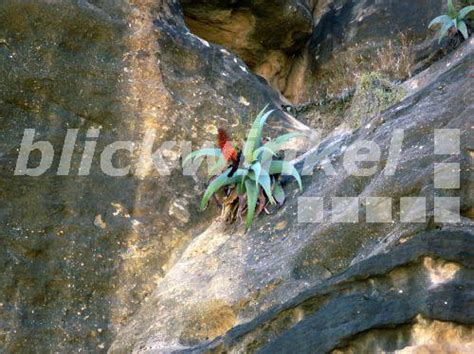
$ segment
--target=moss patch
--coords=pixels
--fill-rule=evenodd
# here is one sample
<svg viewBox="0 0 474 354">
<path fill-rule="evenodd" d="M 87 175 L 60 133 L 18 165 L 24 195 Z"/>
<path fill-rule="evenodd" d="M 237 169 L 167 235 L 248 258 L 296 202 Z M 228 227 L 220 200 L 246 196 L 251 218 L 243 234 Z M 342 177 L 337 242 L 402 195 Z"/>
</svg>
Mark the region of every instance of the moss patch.
<svg viewBox="0 0 474 354">
<path fill-rule="evenodd" d="M 349 114 L 349 121 L 351 126 L 355 128 L 360 127 L 367 119 L 397 103 L 405 96 L 404 90 L 398 85 L 392 82 L 389 78 L 378 72 L 371 72 L 362 74 L 358 83 L 356 91 L 352 103 Z"/>
</svg>

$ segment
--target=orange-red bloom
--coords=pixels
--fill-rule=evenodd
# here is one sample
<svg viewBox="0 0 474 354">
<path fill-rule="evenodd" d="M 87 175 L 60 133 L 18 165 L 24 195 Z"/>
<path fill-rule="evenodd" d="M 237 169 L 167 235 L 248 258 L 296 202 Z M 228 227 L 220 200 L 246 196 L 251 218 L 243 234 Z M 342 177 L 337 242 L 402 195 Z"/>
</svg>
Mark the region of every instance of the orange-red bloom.
<svg viewBox="0 0 474 354">
<path fill-rule="evenodd" d="M 224 129 L 219 128 L 218 131 L 218 139 L 217 143 L 222 152 L 223 155 L 227 161 L 232 161 L 234 162 L 238 160 L 238 153 L 234 146 L 230 141 L 229 137 L 227 133 Z"/>
</svg>

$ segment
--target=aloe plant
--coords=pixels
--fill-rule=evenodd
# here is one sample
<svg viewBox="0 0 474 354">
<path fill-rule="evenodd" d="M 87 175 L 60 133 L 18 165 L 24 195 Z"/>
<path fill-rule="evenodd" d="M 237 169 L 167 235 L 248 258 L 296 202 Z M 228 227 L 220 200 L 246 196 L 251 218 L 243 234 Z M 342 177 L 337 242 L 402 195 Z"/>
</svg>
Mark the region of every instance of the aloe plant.
<svg viewBox="0 0 474 354">
<path fill-rule="evenodd" d="M 211 180 L 201 200 L 201 209 L 205 209 L 209 201 L 214 194 L 222 189 L 226 190 L 227 198 L 224 203 L 231 204 L 237 209 L 239 218 L 246 208 L 246 229 L 250 228 L 255 216 L 262 211 L 267 203 L 276 204 L 282 204 L 285 199 L 285 193 L 277 177 L 282 174 L 294 176 L 301 191 L 302 185 L 300 174 L 291 163 L 276 158 L 277 154 L 288 141 L 300 135 L 299 133 L 287 133 L 267 142 L 262 141 L 262 131 L 266 121 L 273 112 L 265 107 L 257 116 L 248 134 L 242 150 L 242 160 L 240 166 L 233 175 L 229 176 L 231 168 L 227 168 L 228 163 L 220 149 L 203 149 L 192 152 L 183 160 L 183 165 L 203 156 L 209 156 L 219 159 L 209 173 L 212 174 L 217 171 L 223 171 Z"/>
<path fill-rule="evenodd" d="M 467 6 L 457 12 L 452 0 L 448 0 L 448 13 L 437 17 L 431 21 L 428 27 L 431 28 L 435 26 L 441 26 L 438 34 L 439 40 L 439 44 L 452 30 L 455 35 L 459 31 L 467 41 L 469 35 L 467 26 L 465 20 L 466 16 L 471 12 L 474 11 L 474 6 Z"/>
</svg>

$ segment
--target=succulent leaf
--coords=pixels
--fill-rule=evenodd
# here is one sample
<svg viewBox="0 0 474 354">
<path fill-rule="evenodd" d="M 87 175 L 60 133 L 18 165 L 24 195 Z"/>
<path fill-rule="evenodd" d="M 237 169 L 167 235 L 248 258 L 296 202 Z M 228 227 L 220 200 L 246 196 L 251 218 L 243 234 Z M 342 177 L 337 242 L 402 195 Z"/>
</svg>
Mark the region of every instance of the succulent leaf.
<svg viewBox="0 0 474 354">
<path fill-rule="evenodd" d="M 439 24 L 443 25 L 447 23 L 451 23 L 452 21 L 451 17 L 450 17 L 446 15 L 441 15 L 443 16 L 439 16 L 432 20 L 428 26 L 430 28 L 434 27 L 434 26 Z"/>
<path fill-rule="evenodd" d="M 441 42 L 447 35 L 450 28 L 454 26 L 453 25 L 452 20 L 451 23 L 445 23 L 442 27 L 439 32 L 439 38 L 438 43 L 442 43 Z"/>
<path fill-rule="evenodd" d="M 237 170 L 235 174 L 231 177 L 227 177 L 231 169 L 229 168 L 211 182 L 207 188 L 201 201 L 201 206 L 200 204 L 201 209 L 205 209 L 206 206 L 209 200 L 212 196 L 217 191 L 224 186 L 231 184 L 236 184 L 242 179 L 243 179 L 247 172 L 246 170 L 242 169 Z"/>
<path fill-rule="evenodd" d="M 252 181 L 246 179 L 245 183 L 247 198 L 247 209 L 246 224 L 246 228 L 249 229 L 253 221 L 254 216 L 258 197 L 258 189 Z"/>
<path fill-rule="evenodd" d="M 455 8 L 452 0 L 448 0 L 448 13 L 452 18 L 456 18 L 457 16 L 457 12 Z"/>
<path fill-rule="evenodd" d="M 268 156 L 276 156 L 276 152 L 271 149 L 272 148 L 266 145 L 270 144 L 268 143 L 264 145 L 255 150 L 253 154 L 253 160 L 255 160 L 259 159 L 260 156 L 261 158 L 261 160 L 263 160 L 265 155 Z M 262 154 L 262 158 L 261 156 Z"/>
<path fill-rule="evenodd" d="M 280 205 L 284 203 L 285 199 L 285 193 L 280 183 L 276 182 L 274 184 L 273 192 L 273 196 L 277 203 L 280 204 Z"/>
<path fill-rule="evenodd" d="M 280 136 L 264 145 L 263 146 L 274 152 L 276 154 L 280 150 L 282 146 L 290 140 L 297 137 L 302 136 L 302 134 L 300 133 L 289 133 Z M 262 155 L 262 161 L 268 160 L 272 156 L 266 151 L 264 151 Z"/>
<path fill-rule="evenodd" d="M 474 11 L 474 5 L 472 6 L 467 6 L 460 10 L 458 17 L 458 19 L 463 20 L 470 12 Z"/>
<path fill-rule="evenodd" d="M 218 159 L 216 163 L 209 169 L 209 176 L 213 176 L 217 174 L 223 170 L 228 164 L 228 162 L 223 154 L 221 154 Z"/>
<path fill-rule="evenodd" d="M 182 165 L 184 166 L 192 160 L 200 157 L 209 156 L 218 157 L 222 154 L 221 153 L 220 149 L 210 148 L 205 148 L 207 149 L 202 149 L 192 152 L 188 155 L 186 157 L 183 161 Z"/>
<path fill-rule="evenodd" d="M 262 168 L 260 162 L 255 162 L 257 163 L 252 164 L 251 169 L 255 174 L 255 181 L 257 188 L 258 186 L 259 180 Z"/>
<path fill-rule="evenodd" d="M 464 38 L 465 39 L 467 40 L 469 36 L 467 27 L 465 22 L 461 20 L 458 23 L 458 29 L 462 34 Z"/>
<path fill-rule="evenodd" d="M 286 161 L 272 161 L 270 168 L 269 174 L 271 175 L 276 174 L 291 175 L 292 176 L 297 180 L 300 190 L 302 190 L 302 183 L 301 178 L 298 172 L 294 166 L 290 163 Z"/>
<path fill-rule="evenodd" d="M 275 204 L 275 200 L 274 200 L 271 188 L 271 180 L 270 176 L 268 172 L 262 169 L 261 174 L 258 183 L 261 185 L 270 202 L 270 203 Z"/>
<path fill-rule="evenodd" d="M 253 162 L 253 154 L 256 148 L 260 147 L 263 127 L 267 118 L 275 111 L 271 110 L 267 112 L 266 111 L 268 104 L 259 114 L 253 124 L 248 134 L 247 140 L 244 145 L 243 152 L 244 158 L 246 163 L 249 164 Z"/>
</svg>

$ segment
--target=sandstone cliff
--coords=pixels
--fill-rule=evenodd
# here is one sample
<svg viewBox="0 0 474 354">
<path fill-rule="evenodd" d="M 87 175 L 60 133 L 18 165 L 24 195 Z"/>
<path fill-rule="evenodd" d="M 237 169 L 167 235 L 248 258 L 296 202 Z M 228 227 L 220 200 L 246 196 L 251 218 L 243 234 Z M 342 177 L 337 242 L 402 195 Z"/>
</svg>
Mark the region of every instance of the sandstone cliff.
<svg viewBox="0 0 474 354">
<path fill-rule="evenodd" d="M 472 352 L 474 348 L 473 269 L 474 265 L 473 186 L 472 174 L 474 109 L 472 87 L 474 41 L 438 44 L 426 24 L 444 10 L 445 1 L 300 1 L 52 0 L 14 0 L 0 2 L 0 352 L 170 352 L 175 351 L 216 352 L 415 352 L 423 348 L 435 352 Z M 243 136 L 256 112 L 268 103 L 277 110 L 268 123 L 268 134 L 297 130 L 305 135 L 298 147 L 312 172 L 304 178 L 304 194 L 298 194 L 291 182 L 285 186 L 289 197 L 283 207 L 258 219 L 250 231 L 220 223 L 217 208 L 197 212 L 205 180 L 182 175 L 179 161 L 186 147 L 172 142 L 187 140 L 196 148 L 213 139 L 218 126 L 229 126 L 237 136 Z M 329 200 L 333 197 L 358 197 L 362 205 L 368 196 L 392 197 L 394 220 L 399 220 L 400 197 L 423 196 L 427 202 L 426 220 L 421 223 L 302 223 L 297 220 L 298 200 L 317 196 Z M 52 165 L 42 176 L 14 176 L 24 129 L 35 129 L 35 141 L 49 141 L 55 150 Z M 381 162 L 371 177 L 352 177 L 343 172 L 344 149 L 359 140 L 375 141 L 381 149 Z M 104 147 L 115 141 L 136 141 L 131 153 L 115 154 L 114 165 L 132 167 L 122 178 L 102 174 L 99 156 Z M 433 164 L 455 162 L 461 166 L 459 188 L 445 191 L 434 188 Z M 459 129 L 461 150 L 456 156 L 434 155 L 434 129 Z M 434 219 L 434 205 L 436 197 L 460 197 L 460 221 L 446 224 Z M 385 175 L 394 130 L 404 129 L 403 152 L 394 176 Z M 58 173 L 67 129 L 79 129 L 68 175 Z M 98 142 L 88 176 L 80 175 L 84 152 L 91 141 Z M 162 170 L 157 170 L 145 150 L 147 138 L 152 142 L 149 150 L 161 149 Z M 328 177 L 318 166 L 326 158 L 338 173 Z M 42 155 L 31 153 L 30 166 L 38 165 Z M 334 212 L 325 205 L 329 218 Z M 343 209 L 339 218 L 349 217 Z M 303 170 L 301 158 L 295 164 Z"/>
</svg>

